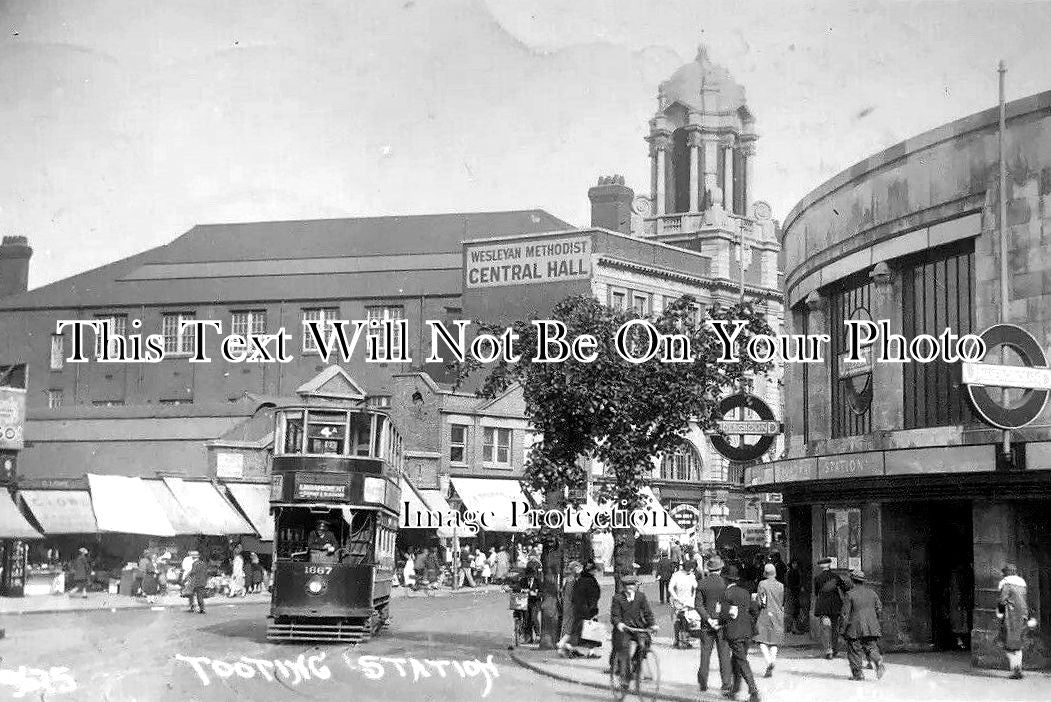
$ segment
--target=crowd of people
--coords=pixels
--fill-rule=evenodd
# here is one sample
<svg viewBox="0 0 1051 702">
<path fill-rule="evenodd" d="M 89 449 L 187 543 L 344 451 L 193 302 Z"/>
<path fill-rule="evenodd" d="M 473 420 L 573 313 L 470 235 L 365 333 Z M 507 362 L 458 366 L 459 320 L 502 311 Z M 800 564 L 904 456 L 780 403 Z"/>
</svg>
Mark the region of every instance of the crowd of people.
<svg viewBox="0 0 1051 702">
<path fill-rule="evenodd" d="M 458 550 L 446 546 L 419 547 L 410 549 L 403 554 L 400 566 L 401 584 L 414 590 L 436 588 L 441 586 L 470 587 L 493 584 L 504 585 L 514 576 L 523 572 L 531 560 L 539 560 L 539 546 L 517 545 L 491 547 L 486 551 L 463 544 Z"/>
</svg>

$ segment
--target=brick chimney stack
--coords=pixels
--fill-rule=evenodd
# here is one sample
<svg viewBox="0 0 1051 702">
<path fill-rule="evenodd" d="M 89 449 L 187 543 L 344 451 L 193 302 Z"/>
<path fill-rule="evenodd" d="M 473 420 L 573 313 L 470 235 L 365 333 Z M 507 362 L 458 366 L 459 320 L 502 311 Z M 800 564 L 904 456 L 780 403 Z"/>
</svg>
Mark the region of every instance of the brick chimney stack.
<svg viewBox="0 0 1051 702">
<path fill-rule="evenodd" d="M 0 298 L 25 292 L 28 288 L 29 261 L 33 253 L 25 236 L 4 236 L 0 248 Z"/>
<path fill-rule="evenodd" d="M 632 214 L 631 207 L 635 191 L 625 185 L 624 177 L 619 175 L 600 177 L 597 185 L 589 189 L 588 196 L 591 202 L 591 225 L 630 235 Z"/>
</svg>

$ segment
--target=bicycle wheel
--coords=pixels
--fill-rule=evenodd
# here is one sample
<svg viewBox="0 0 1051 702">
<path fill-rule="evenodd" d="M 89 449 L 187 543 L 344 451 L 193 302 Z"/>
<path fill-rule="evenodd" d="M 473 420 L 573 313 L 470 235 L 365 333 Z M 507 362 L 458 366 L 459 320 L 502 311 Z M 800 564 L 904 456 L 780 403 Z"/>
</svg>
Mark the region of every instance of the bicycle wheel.
<svg viewBox="0 0 1051 702">
<path fill-rule="evenodd" d="M 635 694 L 641 702 L 654 702 L 659 694 L 660 684 L 660 671 L 658 658 L 652 650 L 648 650 L 639 662 L 634 681 Z"/>
</svg>

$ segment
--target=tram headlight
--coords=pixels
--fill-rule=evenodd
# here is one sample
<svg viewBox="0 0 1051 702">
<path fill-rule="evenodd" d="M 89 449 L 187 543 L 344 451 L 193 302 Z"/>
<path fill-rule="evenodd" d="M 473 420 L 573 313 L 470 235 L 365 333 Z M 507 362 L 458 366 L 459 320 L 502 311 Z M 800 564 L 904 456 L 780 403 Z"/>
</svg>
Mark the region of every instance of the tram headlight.
<svg viewBox="0 0 1051 702">
<path fill-rule="evenodd" d="M 309 594 L 316 595 L 321 594 L 326 589 L 326 585 L 325 581 L 319 578 L 313 578 L 307 582 L 306 588 Z"/>
</svg>

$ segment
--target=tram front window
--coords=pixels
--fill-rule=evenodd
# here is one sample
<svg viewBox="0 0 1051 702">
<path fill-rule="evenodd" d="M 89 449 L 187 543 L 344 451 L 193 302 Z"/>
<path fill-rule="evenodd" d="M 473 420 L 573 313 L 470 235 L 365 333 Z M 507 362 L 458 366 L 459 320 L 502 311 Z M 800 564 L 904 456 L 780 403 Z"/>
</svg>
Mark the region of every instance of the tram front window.
<svg viewBox="0 0 1051 702">
<path fill-rule="evenodd" d="M 365 413 L 355 412 L 350 414 L 350 441 L 348 455 L 361 456 L 370 456 L 370 436 L 372 421 L 372 416 Z"/>
<path fill-rule="evenodd" d="M 338 563 L 346 565 L 370 565 L 374 560 L 375 513 L 370 510 L 330 510 L 326 512 L 313 511 L 307 508 L 284 508 L 278 517 L 275 533 L 277 558 L 284 561 L 326 563 Z"/>
<path fill-rule="evenodd" d="M 310 411 L 308 418 L 307 453 L 312 454 L 331 454 L 338 455 L 343 453 L 343 449 L 345 426 L 345 414 L 338 412 L 328 412 Z"/>
<path fill-rule="evenodd" d="M 303 411 L 297 412 L 289 412 L 285 413 L 284 439 L 284 454 L 300 454 L 303 450 Z"/>
</svg>

